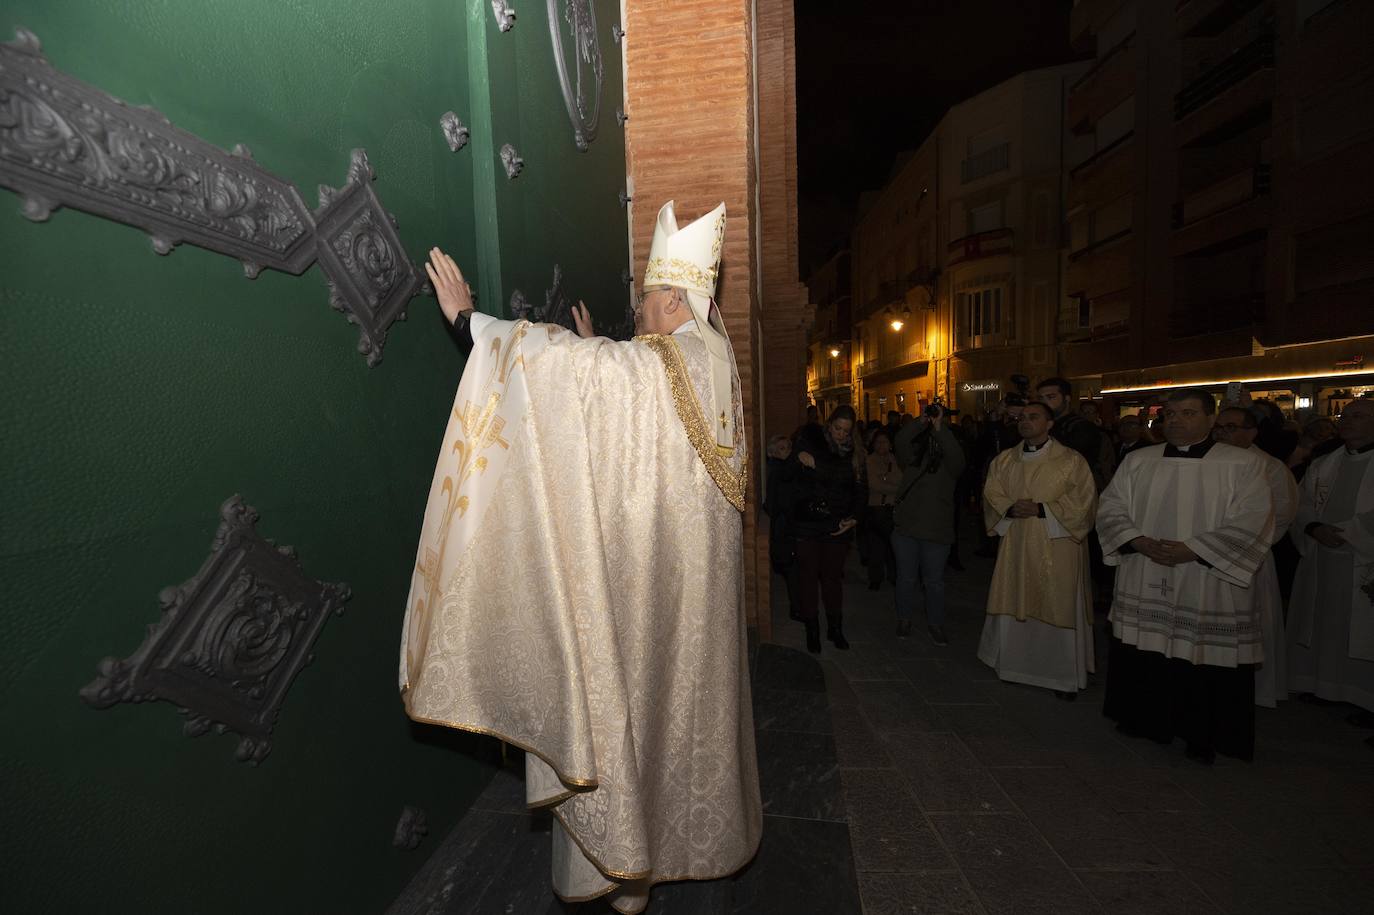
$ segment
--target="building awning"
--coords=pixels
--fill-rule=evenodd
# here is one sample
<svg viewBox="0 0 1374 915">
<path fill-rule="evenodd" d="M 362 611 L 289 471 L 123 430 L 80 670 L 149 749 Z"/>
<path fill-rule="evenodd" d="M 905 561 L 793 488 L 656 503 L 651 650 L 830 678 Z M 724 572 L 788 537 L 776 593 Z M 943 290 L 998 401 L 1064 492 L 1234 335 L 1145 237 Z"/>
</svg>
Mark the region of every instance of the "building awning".
<svg viewBox="0 0 1374 915">
<path fill-rule="evenodd" d="M 1139 370 L 1103 373 L 1102 395 L 1137 395 L 1183 387 L 1211 387 L 1234 383 L 1253 385 L 1316 382 L 1332 385 L 1344 382 L 1374 381 L 1374 335 L 1330 341 L 1266 348 L 1256 344 L 1253 355 L 1153 367 Z"/>
</svg>

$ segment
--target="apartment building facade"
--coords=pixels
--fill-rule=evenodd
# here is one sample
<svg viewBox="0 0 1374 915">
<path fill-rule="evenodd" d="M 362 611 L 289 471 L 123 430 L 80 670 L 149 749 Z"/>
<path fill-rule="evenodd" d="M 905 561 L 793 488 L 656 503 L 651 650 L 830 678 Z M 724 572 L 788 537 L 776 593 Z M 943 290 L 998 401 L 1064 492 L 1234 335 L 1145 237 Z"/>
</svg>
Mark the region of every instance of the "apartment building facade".
<svg viewBox="0 0 1374 915">
<path fill-rule="evenodd" d="M 1228 382 L 1244 382 L 1254 396 L 1267 396 L 1287 411 L 1330 416 L 1374 382 L 1374 193 L 1366 165 L 1374 151 L 1374 109 L 1367 101 L 1374 79 L 1374 64 L 1364 47 L 1374 30 L 1374 5 L 1353 0 L 1188 0 L 1175 4 L 1128 0 L 1079 0 L 1071 17 L 1071 41 L 1094 58 L 1091 68 L 1069 88 L 1064 121 L 1069 130 L 1065 286 L 1059 317 L 1061 368 L 1088 389 L 1102 391 L 1122 409 L 1135 409 L 1169 386 L 1202 383 L 1221 391 Z"/>
<path fill-rule="evenodd" d="M 851 257 L 848 248 L 834 253 L 808 277 L 806 286 L 814 317 L 807 336 L 806 371 L 808 401 L 819 408 L 822 417 L 827 417 L 836 406 L 854 403 L 853 392 L 851 302 Z"/>
<path fill-rule="evenodd" d="M 1089 64 L 1074 64 L 1025 72 L 951 108 L 922 146 L 895 166 L 891 177 L 863 208 L 851 238 L 853 329 L 851 348 L 853 397 L 861 418 L 881 418 L 889 410 L 914 413 L 937 398 L 948 405 L 978 414 L 1005 392 L 1013 375 L 1047 376 L 1057 370 L 1056 323 L 1061 290 L 1061 233 L 1064 172 L 1063 100 L 1066 83 L 1077 79 Z"/>
</svg>

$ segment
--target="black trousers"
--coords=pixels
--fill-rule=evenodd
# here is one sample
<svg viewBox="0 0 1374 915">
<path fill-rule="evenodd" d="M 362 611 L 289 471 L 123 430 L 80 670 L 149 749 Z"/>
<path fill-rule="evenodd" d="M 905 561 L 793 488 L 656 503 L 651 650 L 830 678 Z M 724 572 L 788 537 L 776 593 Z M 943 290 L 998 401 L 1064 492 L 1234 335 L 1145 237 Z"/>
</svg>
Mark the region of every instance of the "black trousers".
<svg viewBox="0 0 1374 915">
<path fill-rule="evenodd" d="M 880 584 L 885 580 L 896 583 L 896 562 L 891 543 L 891 536 L 893 525 L 892 510 L 891 506 L 867 506 L 862 535 L 866 543 L 866 555 L 864 560 L 868 570 L 868 580 L 870 584 Z"/>
<path fill-rule="evenodd" d="M 1206 754 L 1214 752 L 1244 760 L 1254 759 L 1254 665 L 1241 665 L 1235 668 L 1198 665 L 1134 647 L 1111 637 L 1103 713 L 1130 734 L 1169 744 L 1177 736 L 1185 740 L 1190 751 Z"/>
</svg>

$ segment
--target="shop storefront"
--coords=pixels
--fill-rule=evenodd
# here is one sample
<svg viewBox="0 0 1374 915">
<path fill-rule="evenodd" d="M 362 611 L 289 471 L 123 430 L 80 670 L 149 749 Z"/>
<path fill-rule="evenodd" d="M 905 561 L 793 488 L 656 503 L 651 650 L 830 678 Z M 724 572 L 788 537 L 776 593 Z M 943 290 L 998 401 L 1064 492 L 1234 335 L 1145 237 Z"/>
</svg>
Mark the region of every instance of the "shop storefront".
<svg viewBox="0 0 1374 915">
<path fill-rule="evenodd" d="M 953 386 L 956 394 L 955 403 L 951 405 L 965 415 L 980 418 L 992 409 L 1003 397 L 1003 383 L 993 379 L 980 379 L 956 382 Z"/>
<path fill-rule="evenodd" d="M 887 411 L 894 410 L 900 413 L 917 414 L 933 400 L 932 378 L 926 372 L 917 377 L 908 377 L 892 380 L 875 382 L 867 378 L 862 381 L 863 388 L 859 406 L 860 419 L 885 420 Z"/>
</svg>

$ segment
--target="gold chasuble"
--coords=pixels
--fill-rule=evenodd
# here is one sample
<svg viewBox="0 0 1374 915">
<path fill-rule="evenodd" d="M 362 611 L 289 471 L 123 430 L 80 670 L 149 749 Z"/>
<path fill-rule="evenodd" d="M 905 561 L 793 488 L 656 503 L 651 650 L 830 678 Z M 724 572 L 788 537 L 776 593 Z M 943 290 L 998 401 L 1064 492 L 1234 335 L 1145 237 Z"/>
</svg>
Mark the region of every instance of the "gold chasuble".
<svg viewBox="0 0 1374 915">
<path fill-rule="evenodd" d="M 1023 445 L 1002 451 L 990 464 L 984 491 L 985 526 L 990 536 L 1002 525 L 1002 539 L 988 596 L 987 613 L 1012 615 L 1018 620 L 1034 619 L 1061 628 L 1074 629 L 1079 594 L 1089 594 L 1087 536 L 1094 522 L 1096 489 L 1089 466 L 1077 452 L 1050 438 L 1035 460 L 1022 460 Z M 1007 519 L 1006 512 L 1019 499 L 1028 499 L 1044 505 L 1048 518 Z M 1051 536 L 1046 519 L 1061 528 L 1065 536 Z"/>
<path fill-rule="evenodd" d="M 472 315 L 474 347 L 457 392 L 429 496 L 407 609 L 400 663 L 401 690 L 407 712 L 413 719 L 493 735 L 526 750 L 527 804 L 553 808 L 553 886 L 568 901 L 607 895 L 621 913 L 642 912 L 653 883 L 728 876 L 752 859 L 761 836 L 761 811 L 748 678 L 741 570 L 746 458 L 741 435 L 730 450 L 716 443 L 720 418 L 704 415 L 712 382 L 710 358 L 696 326 L 625 342 L 576 336 L 562 327 Z M 738 373 L 733 373 L 733 429 L 743 429 Z"/>
</svg>

